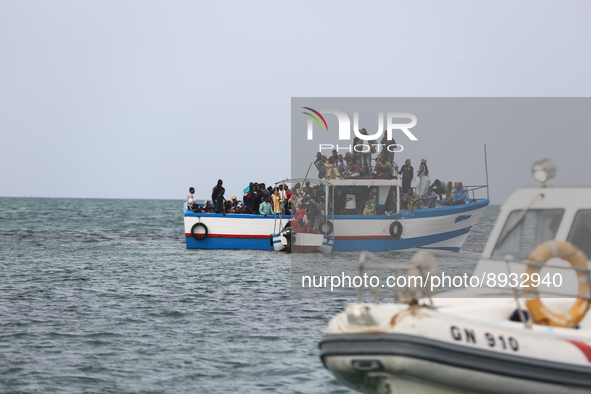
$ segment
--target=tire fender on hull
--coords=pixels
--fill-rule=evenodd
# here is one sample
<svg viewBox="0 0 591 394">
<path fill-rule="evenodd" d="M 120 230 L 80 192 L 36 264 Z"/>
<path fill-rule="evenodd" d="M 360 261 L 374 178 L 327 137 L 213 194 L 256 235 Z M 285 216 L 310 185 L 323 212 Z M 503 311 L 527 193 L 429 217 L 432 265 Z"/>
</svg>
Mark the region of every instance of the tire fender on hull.
<svg viewBox="0 0 591 394">
<path fill-rule="evenodd" d="M 389 229 L 390 235 L 394 238 L 400 238 L 401 235 L 403 231 L 403 227 L 401 223 L 399 221 L 395 221 L 393 222 L 392 222 Z"/>
<path fill-rule="evenodd" d="M 195 224 L 194 224 L 191 229 L 191 234 L 193 238 L 199 241 L 205 239 L 208 235 L 208 229 L 206 225 L 203 223 L 199 222 Z M 196 234 L 195 232 L 197 228 L 203 227 L 204 233 L 202 234 Z"/>
</svg>

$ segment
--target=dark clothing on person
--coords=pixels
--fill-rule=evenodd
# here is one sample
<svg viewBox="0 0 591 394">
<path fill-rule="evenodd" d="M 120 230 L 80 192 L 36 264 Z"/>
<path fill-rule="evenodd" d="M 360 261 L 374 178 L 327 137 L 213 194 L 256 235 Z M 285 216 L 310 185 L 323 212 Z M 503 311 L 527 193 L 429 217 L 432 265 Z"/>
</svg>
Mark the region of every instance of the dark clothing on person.
<svg viewBox="0 0 591 394">
<path fill-rule="evenodd" d="M 392 212 L 390 211 L 395 211 L 397 208 L 396 187 L 392 186 L 391 186 L 388 193 L 385 203 L 385 211 Z"/>
<path fill-rule="evenodd" d="M 215 210 L 215 213 L 224 213 L 224 198 L 222 194 L 218 194 L 217 197 L 214 210 Z"/>
<path fill-rule="evenodd" d="M 444 183 L 436 179 L 432 184 L 433 190 L 439 197 L 441 200 L 442 198 L 442 196 L 449 192 L 446 187 Z"/>
<path fill-rule="evenodd" d="M 383 144 L 382 151 L 382 155 L 386 161 L 392 164 L 393 164 L 394 160 L 394 152 L 391 151 L 387 148 L 392 147 L 389 149 L 394 149 L 392 146 L 396 145 L 396 143 L 394 139 L 390 140 L 387 139 L 387 133 L 385 133 L 384 136 L 381 141 L 381 144 Z"/>
<path fill-rule="evenodd" d="M 260 191 L 256 191 L 258 192 L 251 198 L 251 207 L 252 211 L 254 214 L 258 214 L 261 201 L 261 196 Z"/>
<path fill-rule="evenodd" d="M 213 202 L 217 202 L 217 199 L 218 195 L 223 187 L 224 186 L 218 185 L 217 185 L 213 188 L 212 195 L 212 200 Z"/>
<path fill-rule="evenodd" d="M 411 183 L 414 176 L 414 168 L 410 165 L 404 164 L 398 173 L 402 174 L 403 179 L 402 184 L 402 192 L 405 193 L 410 189 Z"/>
<path fill-rule="evenodd" d="M 309 201 L 308 208 L 308 210 L 311 216 L 317 216 L 321 214 L 320 209 L 317 203 L 313 201 Z"/>
<path fill-rule="evenodd" d="M 337 193 L 334 197 L 335 210 L 335 214 L 337 215 L 341 215 L 343 214 L 346 200 L 346 198 L 345 194 L 341 193 L 342 194 Z"/>
</svg>

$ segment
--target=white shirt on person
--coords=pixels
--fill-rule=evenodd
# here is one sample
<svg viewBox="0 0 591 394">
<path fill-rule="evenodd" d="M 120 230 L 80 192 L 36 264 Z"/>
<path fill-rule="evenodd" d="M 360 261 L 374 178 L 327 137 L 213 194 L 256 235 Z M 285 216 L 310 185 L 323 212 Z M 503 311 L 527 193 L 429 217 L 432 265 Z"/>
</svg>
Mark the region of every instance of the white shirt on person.
<svg viewBox="0 0 591 394">
<path fill-rule="evenodd" d="M 187 206 L 192 205 L 196 203 L 196 198 L 195 200 L 194 194 L 189 194 L 186 201 L 187 205 Z"/>
<path fill-rule="evenodd" d="M 356 205 L 356 195 L 351 193 L 350 193 L 346 195 L 346 201 L 345 208 L 346 210 L 351 209 L 355 210 L 357 208 Z"/>
</svg>

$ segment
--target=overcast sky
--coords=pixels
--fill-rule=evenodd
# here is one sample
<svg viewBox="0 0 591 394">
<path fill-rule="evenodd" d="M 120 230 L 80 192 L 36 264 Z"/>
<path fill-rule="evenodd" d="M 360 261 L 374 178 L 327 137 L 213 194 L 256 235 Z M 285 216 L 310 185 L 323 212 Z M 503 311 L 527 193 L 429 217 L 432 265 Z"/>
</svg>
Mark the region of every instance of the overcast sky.
<svg viewBox="0 0 591 394">
<path fill-rule="evenodd" d="M 290 143 L 291 97 L 583 97 L 591 94 L 591 31 L 589 2 L 534 1 L 476 2 L 472 1 L 390 2 L 301 1 L 297 2 L 92 1 L 0 1 L 0 196 L 143 198 L 186 198 L 188 186 L 196 186 L 198 196 L 206 199 L 218 178 L 223 178 L 228 195 L 239 195 L 250 180 L 272 182 L 290 176 Z M 588 124 L 568 134 L 531 135 L 557 146 L 548 152 L 558 165 L 558 173 L 574 173 L 589 184 L 585 161 L 591 143 Z M 496 180 L 493 203 L 502 203 L 518 184 L 531 183 L 529 168 L 518 168 L 513 155 L 501 154 L 496 146 L 489 154 L 489 172 Z M 537 156 L 520 138 L 528 162 Z M 466 141 L 487 139 L 476 130 Z M 512 182 L 500 184 L 508 176 Z"/>
</svg>

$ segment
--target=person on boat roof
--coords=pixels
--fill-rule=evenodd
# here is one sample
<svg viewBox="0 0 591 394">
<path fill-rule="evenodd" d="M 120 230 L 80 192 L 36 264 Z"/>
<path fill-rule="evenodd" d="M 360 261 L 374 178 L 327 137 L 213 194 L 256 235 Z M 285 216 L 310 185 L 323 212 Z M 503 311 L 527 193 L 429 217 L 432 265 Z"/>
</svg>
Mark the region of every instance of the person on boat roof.
<svg viewBox="0 0 591 394">
<path fill-rule="evenodd" d="M 392 165 L 391 163 L 387 161 L 386 156 L 387 155 L 381 154 L 378 158 L 375 169 L 376 173 L 379 177 L 383 173 L 382 177 L 387 177 L 385 178 L 390 179 L 392 175 L 393 169 Z"/>
<path fill-rule="evenodd" d="M 372 172 L 372 168 L 371 164 L 372 154 L 375 153 L 376 149 L 377 142 L 374 140 L 364 140 L 366 139 L 360 141 L 360 144 L 364 146 L 361 152 L 361 173 L 365 176 L 369 176 Z M 367 135 L 367 129 L 363 128 L 359 132 L 363 135 Z"/>
<path fill-rule="evenodd" d="M 325 174 L 326 180 L 329 180 L 337 178 L 343 179 L 342 178 L 338 170 L 338 168 L 333 157 L 332 156 L 328 159 L 328 163 L 325 166 Z"/>
</svg>

